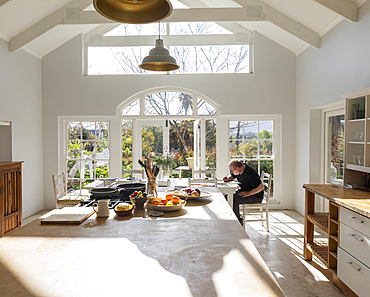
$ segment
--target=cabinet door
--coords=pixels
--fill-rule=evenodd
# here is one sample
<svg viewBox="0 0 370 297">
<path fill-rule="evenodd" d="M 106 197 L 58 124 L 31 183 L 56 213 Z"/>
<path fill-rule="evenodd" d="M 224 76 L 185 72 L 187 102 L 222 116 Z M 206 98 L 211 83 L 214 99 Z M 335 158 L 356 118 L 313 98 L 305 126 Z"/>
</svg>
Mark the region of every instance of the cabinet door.
<svg viewBox="0 0 370 297">
<path fill-rule="evenodd" d="M 2 169 L 0 167 L 0 236 L 1 238 L 4 234 L 3 223 L 4 213 L 3 208 L 4 210 L 4 178 Z"/>
</svg>

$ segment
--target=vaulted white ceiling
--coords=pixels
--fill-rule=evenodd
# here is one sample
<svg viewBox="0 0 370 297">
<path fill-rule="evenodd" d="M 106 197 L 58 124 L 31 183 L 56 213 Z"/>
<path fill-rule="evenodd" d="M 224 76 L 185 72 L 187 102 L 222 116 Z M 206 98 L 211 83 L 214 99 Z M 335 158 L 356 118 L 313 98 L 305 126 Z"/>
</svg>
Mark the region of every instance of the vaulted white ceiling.
<svg viewBox="0 0 370 297">
<path fill-rule="evenodd" d="M 256 31 L 285 47 L 298 55 L 308 47 L 320 48 L 321 37 L 343 20 L 356 23 L 358 7 L 368 0 L 175 0 L 171 0 L 175 8 L 172 14 L 163 22 L 206 21 L 212 21 L 217 23 L 240 36 L 247 36 L 249 32 Z M 74 37 L 80 34 L 94 35 L 103 34 L 120 24 L 107 19 L 98 14 L 92 7 L 92 0 L 0 0 L 0 37 L 9 42 L 9 50 L 13 52 L 22 49 L 40 58 Z M 135 41 L 135 44 L 142 44 L 147 42 L 150 47 L 154 43 L 143 36 L 141 42 Z M 126 38 L 126 44 L 133 42 L 133 38 Z M 204 42 L 212 42 L 211 38 L 203 38 Z M 170 45 L 172 40 L 165 40 L 166 44 Z M 175 7 L 184 7 L 179 10 Z"/>
</svg>

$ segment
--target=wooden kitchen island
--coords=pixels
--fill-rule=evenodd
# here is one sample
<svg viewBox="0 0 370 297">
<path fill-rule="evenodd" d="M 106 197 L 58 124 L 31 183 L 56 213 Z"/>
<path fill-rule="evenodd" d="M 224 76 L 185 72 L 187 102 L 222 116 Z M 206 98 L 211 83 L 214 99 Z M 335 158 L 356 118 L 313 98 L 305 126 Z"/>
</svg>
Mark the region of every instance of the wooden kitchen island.
<svg viewBox="0 0 370 297">
<path fill-rule="evenodd" d="M 366 190 L 353 189 L 345 188 L 340 185 L 318 184 L 306 184 L 302 186 L 305 190 L 305 219 L 304 242 L 304 258 L 311 261 L 313 253 L 331 270 L 333 283 L 347 296 L 369 296 L 370 286 L 370 240 L 370 192 Z M 329 201 L 329 213 L 315 212 L 315 195 L 319 195 Z M 314 237 L 314 227 L 317 226 L 327 234 L 327 239 L 317 238 Z"/>
<path fill-rule="evenodd" d="M 68 296 L 170 296 L 228 297 L 245 296 L 284 296 L 265 263 L 239 223 L 221 192 L 217 189 L 207 188 L 206 191 L 212 192 L 212 198 L 189 200 L 183 209 L 175 212 L 166 212 L 160 217 L 151 217 L 146 210 L 138 211 L 127 217 L 117 217 L 112 209 L 108 219 L 96 218 L 95 214 L 79 225 L 40 225 L 40 218 L 0 239 L 0 293 L 1 297 L 12 296 L 45 296 L 49 297 Z"/>
</svg>

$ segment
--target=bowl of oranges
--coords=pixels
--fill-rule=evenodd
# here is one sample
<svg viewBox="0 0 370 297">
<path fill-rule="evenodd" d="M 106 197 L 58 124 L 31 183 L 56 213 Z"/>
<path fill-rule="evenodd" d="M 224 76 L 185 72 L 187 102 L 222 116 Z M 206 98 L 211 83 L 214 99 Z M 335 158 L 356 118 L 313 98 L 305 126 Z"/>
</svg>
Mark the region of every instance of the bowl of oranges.
<svg viewBox="0 0 370 297">
<path fill-rule="evenodd" d="M 186 201 L 179 198 L 171 194 L 167 194 L 164 198 L 152 197 L 148 200 L 147 205 L 151 208 L 155 210 L 164 211 L 175 211 L 181 209 L 186 203 Z"/>
</svg>

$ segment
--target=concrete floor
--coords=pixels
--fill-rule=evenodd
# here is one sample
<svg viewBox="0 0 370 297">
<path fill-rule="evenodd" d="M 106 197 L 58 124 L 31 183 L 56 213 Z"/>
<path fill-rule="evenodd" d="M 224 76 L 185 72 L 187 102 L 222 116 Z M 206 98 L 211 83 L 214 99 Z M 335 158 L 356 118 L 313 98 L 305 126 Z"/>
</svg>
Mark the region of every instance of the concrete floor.
<svg viewBox="0 0 370 297">
<path fill-rule="evenodd" d="M 287 297 L 305 297 L 326 296 L 324 297 L 344 296 L 329 280 L 327 276 L 327 269 L 319 260 L 314 257 L 312 261 L 306 262 L 303 257 L 303 245 L 304 217 L 294 211 L 270 211 L 270 232 L 267 232 L 260 222 L 252 222 L 246 224 L 246 231 L 277 281 Z M 45 210 L 23 220 L 24 225 L 36 219 L 49 211 Z M 319 229 L 315 229 L 315 238 L 326 238 L 326 234 Z"/>
<path fill-rule="evenodd" d="M 270 232 L 267 232 L 260 222 L 251 222 L 246 224 L 246 231 L 277 281 L 287 297 L 308 297 L 323 296 L 327 297 L 336 296 L 345 296 L 328 280 L 328 270 L 315 256 L 312 261 L 304 261 L 303 255 L 304 217 L 295 211 L 270 211 Z M 321 229 L 315 228 L 315 239 L 322 238 L 324 239 L 328 237 Z"/>
</svg>

